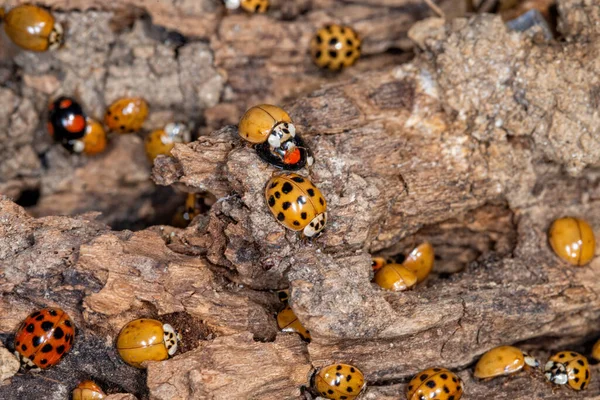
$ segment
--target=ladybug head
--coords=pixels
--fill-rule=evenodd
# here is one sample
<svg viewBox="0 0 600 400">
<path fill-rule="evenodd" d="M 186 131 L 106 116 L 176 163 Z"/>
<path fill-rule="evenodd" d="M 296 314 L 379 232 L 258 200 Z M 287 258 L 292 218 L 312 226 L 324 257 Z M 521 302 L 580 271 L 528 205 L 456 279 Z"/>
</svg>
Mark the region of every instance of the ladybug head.
<svg viewBox="0 0 600 400">
<path fill-rule="evenodd" d="M 282 146 L 286 142 L 295 137 L 296 133 L 295 126 L 291 123 L 283 122 L 276 125 L 271 132 L 268 138 L 269 145 L 273 148 L 278 148 Z"/>
<path fill-rule="evenodd" d="M 322 212 L 324 213 L 319 214 L 304 228 L 303 233 L 305 237 L 310 238 L 317 238 L 322 232 L 326 224 L 327 220 L 327 212 Z"/>
<path fill-rule="evenodd" d="M 50 34 L 48 40 L 49 46 L 49 50 L 57 50 L 63 45 L 64 41 L 64 31 L 63 26 L 58 22 L 54 22 L 53 29 Z"/>
</svg>

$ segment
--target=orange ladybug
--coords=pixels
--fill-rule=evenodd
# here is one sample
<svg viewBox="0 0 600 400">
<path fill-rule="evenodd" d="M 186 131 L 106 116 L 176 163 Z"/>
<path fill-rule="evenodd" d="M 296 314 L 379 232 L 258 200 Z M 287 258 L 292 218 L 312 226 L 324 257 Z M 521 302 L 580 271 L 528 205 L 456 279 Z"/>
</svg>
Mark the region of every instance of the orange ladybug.
<svg viewBox="0 0 600 400">
<path fill-rule="evenodd" d="M 63 28 L 61 24 L 57 22 L 51 13 L 41 7 L 25 4 L 12 8 L 6 15 L 3 8 L 0 12 L 0 17 L 4 22 L 4 29 L 7 35 L 15 44 L 24 49 L 37 52 L 41 52 L 58 49 L 63 44 Z"/>
<path fill-rule="evenodd" d="M 444 368 L 430 368 L 417 374 L 409 383 L 407 387 L 407 400 L 437 399 L 442 400 L 459 400 L 464 392 L 462 380 L 452 372 Z"/>
<path fill-rule="evenodd" d="M 311 41 L 310 46 L 310 50 L 313 61 L 318 67 L 334 71 L 338 71 L 345 67 L 353 65 L 360 56 L 361 52 L 361 41 L 358 35 L 351 27 L 334 24 L 330 24 L 319 30 Z"/>
<path fill-rule="evenodd" d="M 320 369 L 314 378 L 314 386 L 319 395 L 327 399 L 338 400 L 351 400 L 357 398 L 366 386 L 363 374 L 358 368 L 347 364 L 333 364 Z"/>
<path fill-rule="evenodd" d="M 505 375 L 511 375 L 525 369 L 535 368 L 539 367 L 539 362 L 535 358 L 515 347 L 511 346 L 500 346 L 490 350 L 483 355 L 475 366 L 474 377 L 481 379 L 488 379 Z"/>
<path fill-rule="evenodd" d="M 123 98 L 116 101 L 109 106 L 105 115 L 105 123 L 111 131 L 115 131 L 119 133 L 132 133 L 140 130 L 148 115 L 149 111 L 149 107 L 147 103 L 144 99 L 137 97 L 131 98 Z"/>
<path fill-rule="evenodd" d="M 434 250 L 431 244 L 426 242 L 413 249 L 402 264 L 402 266 L 414 273 L 417 277 L 417 283 L 424 281 L 430 274 L 434 264 Z"/>
<path fill-rule="evenodd" d="M 570 351 L 562 351 L 552 356 L 546 364 L 544 368 L 545 376 L 548 381 L 557 385 L 567 385 L 572 389 L 576 391 L 584 390 L 589 384 L 591 377 L 591 373 L 587 358 L 578 353 Z"/>
<path fill-rule="evenodd" d="M 383 288 L 392 291 L 404 291 L 413 288 L 417 283 L 417 278 L 416 274 L 409 270 L 407 268 L 400 264 L 391 263 L 386 265 L 377 271 L 373 281 Z"/>
<path fill-rule="evenodd" d="M 103 399 L 107 396 L 98 385 L 94 382 L 90 380 L 85 380 L 80 383 L 72 392 L 72 400 L 99 400 Z"/>
<path fill-rule="evenodd" d="M 59 308 L 45 308 L 34 312 L 28 316 L 20 326 L 15 337 L 15 353 L 19 358 L 24 369 L 44 369 L 52 366 L 58 363 L 63 356 L 68 353 L 72 346 L 75 333 L 74 325 L 68 314 Z"/>
<path fill-rule="evenodd" d="M 549 241 L 555 253 L 563 260 L 573 265 L 582 266 L 587 264 L 593 259 L 595 252 L 595 238 L 593 230 L 587 222 L 581 219 L 572 217 L 566 217 L 555 220 L 552 224 L 549 231 Z"/>
</svg>

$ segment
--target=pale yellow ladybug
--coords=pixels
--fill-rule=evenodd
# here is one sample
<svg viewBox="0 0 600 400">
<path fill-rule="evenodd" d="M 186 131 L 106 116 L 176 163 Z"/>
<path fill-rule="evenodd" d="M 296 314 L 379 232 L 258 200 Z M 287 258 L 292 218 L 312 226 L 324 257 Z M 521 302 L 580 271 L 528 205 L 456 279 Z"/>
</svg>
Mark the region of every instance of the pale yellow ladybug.
<svg viewBox="0 0 600 400">
<path fill-rule="evenodd" d="M 293 173 L 289 173 L 273 177 L 267 184 L 265 194 L 269 209 L 279 223 L 294 231 L 302 231 L 304 235 L 309 238 L 316 237 L 325 227 L 327 220 L 327 204 L 323 196 L 319 190 L 309 179 Z"/>
<path fill-rule="evenodd" d="M 483 355 L 475 366 L 474 377 L 481 379 L 493 378 L 499 376 L 514 374 L 523 369 L 535 368 L 539 367 L 539 362 L 534 358 L 515 347 L 511 346 L 500 346 L 490 350 Z"/>
<path fill-rule="evenodd" d="M 176 353 L 178 347 L 178 343 L 181 339 L 180 335 L 176 332 L 172 326 L 153 319 L 137 319 L 130 322 L 123 327 L 117 339 L 116 346 L 118 352 L 122 359 L 128 364 L 137 368 L 145 368 L 143 364 L 146 361 L 158 361 L 165 360 Z"/>
<path fill-rule="evenodd" d="M 171 150 L 173 149 L 176 143 L 186 143 L 190 142 L 191 138 L 190 132 L 184 124 L 180 123 L 169 123 L 162 129 L 154 131 L 147 136 L 145 142 L 145 146 L 147 157 L 152 163 L 158 155 L 170 155 Z"/>
<path fill-rule="evenodd" d="M 257 144 L 269 141 L 268 142 L 272 148 L 280 148 L 282 144 L 295 136 L 296 130 L 289 115 L 281 108 L 273 105 L 263 104 L 251 108 L 244 114 L 239 123 L 238 128 L 238 132 L 241 137 L 251 143 Z"/>
</svg>

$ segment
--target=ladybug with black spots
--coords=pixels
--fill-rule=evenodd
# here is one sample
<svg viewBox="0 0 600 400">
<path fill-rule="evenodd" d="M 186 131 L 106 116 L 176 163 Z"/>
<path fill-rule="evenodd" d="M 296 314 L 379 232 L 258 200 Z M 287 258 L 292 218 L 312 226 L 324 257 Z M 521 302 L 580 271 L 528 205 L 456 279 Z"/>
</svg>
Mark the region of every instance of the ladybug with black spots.
<svg viewBox="0 0 600 400">
<path fill-rule="evenodd" d="M 447 369 L 435 367 L 436 368 L 430 368 L 419 373 L 411 380 L 407 386 L 407 400 L 439 399 L 440 400 L 459 400 L 464 392 L 462 380 L 452 372 Z"/>
<path fill-rule="evenodd" d="M 346 364 L 333 364 L 320 369 L 314 378 L 314 387 L 320 396 L 334 400 L 354 400 L 363 391 L 366 386 L 363 374 L 357 367 Z"/>
<path fill-rule="evenodd" d="M 299 320 L 289 305 L 287 305 L 284 309 L 277 314 L 277 321 L 279 329 L 284 332 L 289 332 L 298 333 L 304 341 L 310 342 L 311 338 L 310 331 L 305 328 Z"/>
<path fill-rule="evenodd" d="M 45 308 L 34 312 L 25 319 L 18 329 L 15 338 L 15 353 L 20 360 L 23 369 L 44 369 L 52 366 L 58 363 L 64 355 L 68 353 L 73 344 L 75 332 L 74 324 L 66 312 L 59 308 Z"/>
<path fill-rule="evenodd" d="M 305 238 L 316 238 L 324 229 L 327 221 L 327 203 L 320 191 L 309 179 L 293 173 L 289 173 L 273 177 L 267 184 L 265 192 L 266 201 L 271 212 L 280 224 L 293 231 L 301 231 Z"/>
<path fill-rule="evenodd" d="M 557 385 L 566 385 L 576 391 L 584 390 L 589 384 L 591 377 L 591 373 L 588 361 L 586 357 L 578 353 L 570 351 L 563 351 L 553 355 L 546 364 L 544 368 L 545 377 L 550 382 Z"/>
<path fill-rule="evenodd" d="M 334 24 L 330 24 L 317 31 L 310 44 L 310 51 L 313 61 L 318 67 L 333 71 L 337 71 L 354 64 L 361 54 L 361 41 L 358 35 L 351 27 Z"/>
<path fill-rule="evenodd" d="M 122 328 L 117 338 L 116 345 L 117 350 L 123 361 L 132 366 L 144 370 L 146 361 L 160 361 L 165 360 L 172 356 L 177 352 L 178 344 L 182 340 L 182 336 L 169 324 L 164 324 L 158 320 L 142 318 L 131 321 Z"/>
<path fill-rule="evenodd" d="M 87 124 L 86 117 L 80 104 L 74 99 L 70 97 L 61 96 L 49 105 L 49 110 L 47 128 L 49 133 L 55 141 L 61 143 L 67 147 L 70 145 L 69 142 L 80 139 L 86 134 Z"/>
<path fill-rule="evenodd" d="M 148 103 L 144 99 L 137 97 L 133 97 L 131 98 L 122 98 L 117 100 L 110 105 L 106 111 L 104 121 L 110 130 L 123 134 L 136 132 L 140 130 L 148 115 L 149 111 Z"/>
</svg>

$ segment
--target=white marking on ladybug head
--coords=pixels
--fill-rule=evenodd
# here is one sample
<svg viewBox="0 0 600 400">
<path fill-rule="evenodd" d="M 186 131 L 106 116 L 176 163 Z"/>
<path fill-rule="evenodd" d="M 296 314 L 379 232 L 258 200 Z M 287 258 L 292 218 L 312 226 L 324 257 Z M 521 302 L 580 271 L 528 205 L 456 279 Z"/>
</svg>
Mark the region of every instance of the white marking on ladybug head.
<svg viewBox="0 0 600 400">
<path fill-rule="evenodd" d="M 181 335 L 175 331 L 175 330 L 171 325 L 167 324 L 163 324 L 164 339 L 164 343 L 167 350 L 169 356 L 173 356 L 177 352 L 178 346 L 178 342 L 181 341 Z"/>
<path fill-rule="evenodd" d="M 291 123 L 283 122 L 276 125 L 271 132 L 268 139 L 269 145 L 274 148 L 281 147 L 282 144 L 295 137 L 296 133 L 295 126 Z"/>
<path fill-rule="evenodd" d="M 534 368 L 538 368 L 540 364 L 539 361 L 527 353 L 525 352 L 523 352 L 525 364 L 529 366 Z"/>
<path fill-rule="evenodd" d="M 55 22 L 52 30 L 49 36 L 48 40 L 49 46 L 49 50 L 56 50 L 62 46 L 64 38 L 64 30 L 62 26 L 59 22 Z"/>
<path fill-rule="evenodd" d="M 239 8 L 240 6 L 241 0 L 224 0 L 225 6 L 227 9 L 234 10 Z"/>
<path fill-rule="evenodd" d="M 566 368 L 564 364 L 552 361 L 548 361 L 545 365 L 544 370 L 546 379 L 551 382 L 555 384 L 562 385 L 566 384 L 568 381 L 568 376 Z"/>
<path fill-rule="evenodd" d="M 304 228 L 303 232 L 304 236 L 311 238 L 317 237 L 321 233 L 325 226 L 327 221 L 327 213 L 325 212 L 318 215 Z"/>
<path fill-rule="evenodd" d="M 80 153 L 84 151 L 85 147 L 85 145 L 83 141 L 77 140 L 72 140 L 71 143 L 73 149 L 76 153 Z"/>
</svg>

